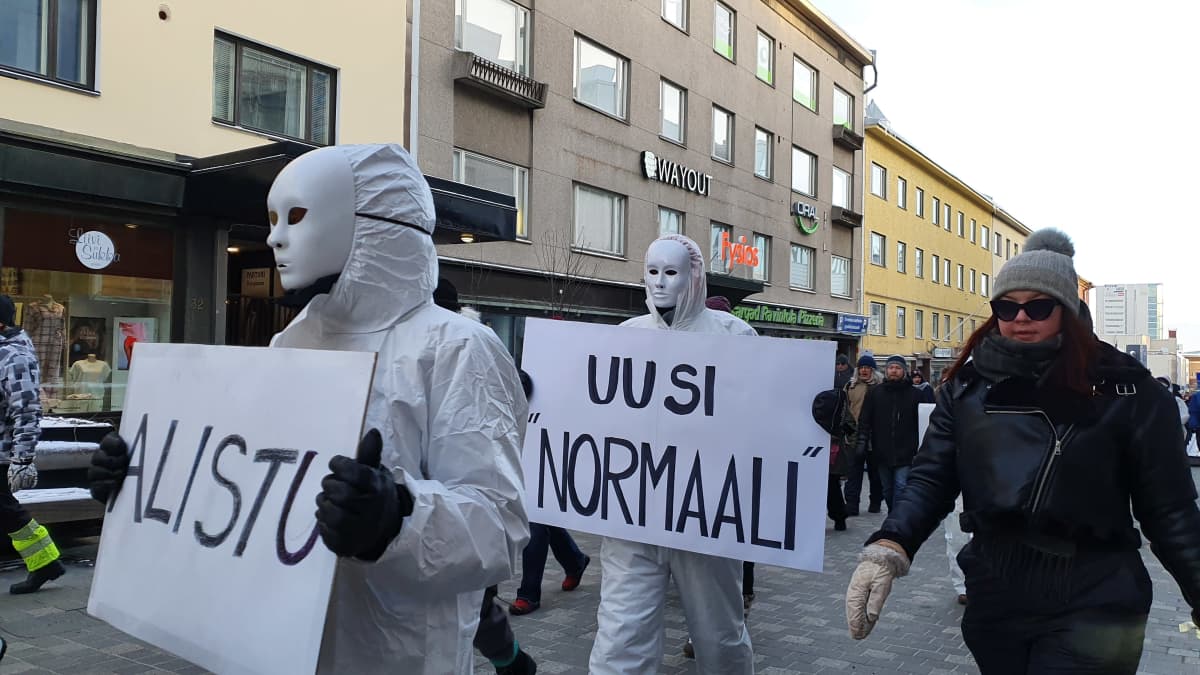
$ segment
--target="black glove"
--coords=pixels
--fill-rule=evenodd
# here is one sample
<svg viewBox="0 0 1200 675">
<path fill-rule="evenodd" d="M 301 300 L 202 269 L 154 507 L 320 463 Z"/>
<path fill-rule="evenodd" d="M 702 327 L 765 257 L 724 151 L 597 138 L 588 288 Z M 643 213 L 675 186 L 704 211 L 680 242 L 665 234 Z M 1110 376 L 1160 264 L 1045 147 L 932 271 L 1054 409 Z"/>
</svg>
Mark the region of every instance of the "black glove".
<svg viewBox="0 0 1200 675">
<path fill-rule="evenodd" d="M 130 458 L 127 445 L 123 438 L 113 431 L 103 438 L 98 449 L 93 453 L 88 471 L 89 487 L 93 498 L 103 503 L 107 503 L 111 495 L 118 493 L 127 474 L 130 462 Z"/>
<path fill-rule="evenodd" d="M 358 444 L 356 461 L 340 455 L 328 462 L 331 473 L 322 479 L 322 492 L 316 497 L 318 529 L 325 545 L 337 555 L 371 561 L 377 560 L 400 531 L 403 518 L 411 514 L 413 507 L 412 496 L 405 487 L 395 483 L 391 472 L 380 467 L 382 440 L 379 430 L 371 429 Z"/>
</svg>

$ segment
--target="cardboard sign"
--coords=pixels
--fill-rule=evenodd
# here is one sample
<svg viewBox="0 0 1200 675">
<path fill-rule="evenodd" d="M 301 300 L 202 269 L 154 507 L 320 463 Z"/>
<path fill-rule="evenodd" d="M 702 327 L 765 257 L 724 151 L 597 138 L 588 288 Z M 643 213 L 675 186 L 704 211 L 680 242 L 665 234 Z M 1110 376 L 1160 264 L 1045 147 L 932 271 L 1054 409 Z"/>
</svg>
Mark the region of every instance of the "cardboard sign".
<svg viewBox="0 0 1200 675">
<path fill-rule="evenodd" d="M 375 354 L 345 352 L 140 343 L 135 348 L 121 433 L 131 449 L 131 471 L 106 514 L 88 608 L 89 613 L 138 638 L 218 673 L 312 673 L 316 668 L 336 559 L 321 543 L 315 528 L 314 500 L 332 455 L 353 453 L 360 435 L 374 368 Z"/>
<path fill-rule="evenodd" d="M 923 443 L 924 438 L 929 426 L 932 412 L 936 406 L 931 403 L 920 403 L 918 406 L 918 415 L 919 439 L 918 444 Z"/>
<path fill-rule="evenodd" d="M 649 330 L 579 323 L 528 319 L 526 325 L 523 366 L 535 383 L 522 458 L 529 520 L 608 536 L 737 559 L 816 571 L 822 568 L 830 437 L 811 418 L 811 404 L 817 393 L 832 387 L 834 344 L 829 342 Z"/>
</svg>

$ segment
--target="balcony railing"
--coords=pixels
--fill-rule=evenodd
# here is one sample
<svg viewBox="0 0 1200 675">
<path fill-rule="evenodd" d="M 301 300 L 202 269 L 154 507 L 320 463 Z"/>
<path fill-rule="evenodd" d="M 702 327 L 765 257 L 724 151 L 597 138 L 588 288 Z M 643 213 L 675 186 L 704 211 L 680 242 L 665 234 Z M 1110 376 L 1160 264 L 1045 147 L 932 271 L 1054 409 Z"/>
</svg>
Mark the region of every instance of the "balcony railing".
<svg viewBox="0 0 1200 675">
<path fill-rule="evenodd" d="M 862 215 L 844 207 L 832 206 L 831 218 L 834 223 L 845 227 L 856 228 L 862 227 L 863 219 Z"/>
<path fill-rule="evenodd" d="M 863 150 L 864 137 L 844 125 L 839 124 L 835 124 L 832 131 L 834 143 L 846 149 L 853 151 Z"/>
<path fill-rule="evenodd" d="M 544 107 L 548 87 L 546 83 L 542 83 L 469 52 L 460 52 L 455 55 L 453 72 L 455 80 L 488 92 L 498 95 L 522 106 L 532 109 L 539 109 Z"/>
</svg>

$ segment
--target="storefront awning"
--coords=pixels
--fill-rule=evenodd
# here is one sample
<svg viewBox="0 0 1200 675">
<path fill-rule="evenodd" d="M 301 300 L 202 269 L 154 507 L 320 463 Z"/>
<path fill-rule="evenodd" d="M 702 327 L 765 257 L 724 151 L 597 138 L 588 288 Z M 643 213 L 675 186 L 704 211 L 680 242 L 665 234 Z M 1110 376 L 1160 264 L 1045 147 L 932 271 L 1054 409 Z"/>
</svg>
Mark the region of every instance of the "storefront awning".
<svg viewBox="0 0 1200 675">
<path fill-rule="evenodd" d="M 746 297 L 762 292 L 764 288 L 763 282 L 739 278 L 722 274 L 711 273 L 707 274 L 707 290 L 708 296 L 723 296 L 729 300 L 731 304 L 735 306 L 742 302 Z"/>
</svg>

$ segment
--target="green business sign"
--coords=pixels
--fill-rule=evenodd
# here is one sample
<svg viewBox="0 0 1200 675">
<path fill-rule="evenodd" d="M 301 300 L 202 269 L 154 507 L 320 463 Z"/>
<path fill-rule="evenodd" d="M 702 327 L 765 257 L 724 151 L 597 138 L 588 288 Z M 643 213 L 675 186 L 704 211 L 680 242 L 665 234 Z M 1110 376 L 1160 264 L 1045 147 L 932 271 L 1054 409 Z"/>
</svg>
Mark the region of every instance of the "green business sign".
<svg viewBox="0 0 1200 675">
<path fill-rule="evenodd" d="M 796 226 L 801 232 L 807 235 L 811 235 L 817 231 L 819 227 L 819 219 L 817 213 L 816 208 L 810 204 L 798 201 L 793 203 L 790 210 L 790 214 L 793 218 Z"/>
<path fill-rule="evenodd" d="M 782 325 L 821 328 L 826 327 L 826 314 L 800 309 L 781 308 L 762 305 L 751 306 L 739 305 L 733 309 L 733 314 L 745 321 L 750 322 L 772 323 Z"/>
</svg>

